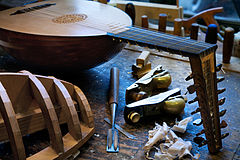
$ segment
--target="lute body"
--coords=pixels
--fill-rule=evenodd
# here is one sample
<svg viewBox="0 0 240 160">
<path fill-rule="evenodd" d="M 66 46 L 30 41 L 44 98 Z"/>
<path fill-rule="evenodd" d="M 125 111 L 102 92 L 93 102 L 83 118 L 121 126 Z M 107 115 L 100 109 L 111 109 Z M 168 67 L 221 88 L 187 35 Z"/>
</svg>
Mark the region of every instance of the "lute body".
<svg viewBox="0 0 240 160">
<path fill-rule="evenodd" d="M 111 24 L 120 24 L 130 26 L 131 24 L 131 20 L 127 15 L 127 14 L 116 8 L 96 2 L 80 0 L 58 0 L 56 1 L 46 1 L 10 9 L 0 12 L 0 45 L 10 54 L 17 59 L 31 65 L 44 68 L 61 70 L 62 69 L 82 69 L 91 68 L 107 61 L 119 52 L 124 47 L 123 43 L 114 42 L 111 37 L 107 36 L 107 32 Z M 56 4 L 47 7 L 20 14 L 12 15 L 11 14 L 23 9 L 41 5 L 43 4 Z M 71 15 L 79 20 L 73 23 L 68 17 L 61 19 L 61 16 L 67 16 Z"/>
</svg>

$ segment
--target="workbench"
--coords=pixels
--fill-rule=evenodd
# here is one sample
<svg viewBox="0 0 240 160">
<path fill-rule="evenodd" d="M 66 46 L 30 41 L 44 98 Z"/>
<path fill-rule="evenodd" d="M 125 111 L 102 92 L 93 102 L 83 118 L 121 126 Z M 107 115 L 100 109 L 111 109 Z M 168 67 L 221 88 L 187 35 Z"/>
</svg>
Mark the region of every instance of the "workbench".
<svg viewBox="0 0 240 160">
<path fill-rule="evenodd" d="M 173 125 L 176 119 L 180 121 L 182 119 L 191 116 L 191 112 L 195 110 L 198 105 L 197 102 L 190 105 L 186 103 L 185 112 L 176 117 L 167 115 L 161 115 L 157 117 L 153 117 L 141 123 L 134 126 L 126 124 L 123 117 L 123 112 L 125 104 L 125 94 L 126 88 L 136 81 L 131 74 L 131 67 L 140 53 L 126 48 L 110 61 L 92 69 L 83 71 L 77 69 L 71 73 L 52 72 L 36 70 L 22 64 L 7 55 L 0 56 L 0 61 L 1 71 L 18 71 L 23 69 L 28 70 L 35 74 L 50 75 L 70 82 L 80 87 L 86 96 L 89 102 L 94 115 L 95 125 L 95 134 L 79 149 L 80 153 L 76 159 L 101 159 L 99 160 L 111 159 L 115 160 L 119 159 L 145 159 L 143 147 L 147 141 L 148 131 L 154 128 L 156 122 L 160 124 L 166 121 L 169 126 Z M 187 141 L 191 141 L 193 146 L 192 153 L 198 153 L 201 155 L 200 159 L 219 160 L 236 160 L 240 159 L 240 116 L 238 116 L 240 112 L 239 101 L 240 93 L 240 74 L 235 72 L 225 71 L 225 73 L 219 71 L 219 74 L 225 77 L 225 80 L 219 84 L 220 88 L 223 87 L 227 89 L 220 97 L 226 97 L 226 102 L 220 109 L 227 109 L 227 112 L 223 118 L 228 124 L 228 128 L 222 129 L 222 133 L 231 133 L 228 137 L 223 140 L 223 149 L 217 155 L 210 155 L 206 145 L 200 148 L 193 141 L 194 135 L 203 129 L 202 126 L 198 127 L 189 122 L 186 133 L 177 135 Z M 136 136 L 138 140 L 132 140 L 127 138 L 123 135 L 119 134 L 120 149 L 119 153 L 106 153 L 106 146 L 107 130 L 111 127 L 103 119 L 107 117 L 110 118 L 110 113 L 108 105 L 108 93 L 110 78 L 110 69 L 115 66 L 119 68 L 120 72 L 120 80 L 119 105 L 117 111 L 116 123 L 126 131 Z M 187 59 L 177 60 L 168 54 L 166 57 L 161 54 L 150 55 L 149 61 L 152 63 L 152 68 L 153 68 L 160 64 L 164 69 L 168 70 L 172 77 L 172 83 L 168 89 L 180 88 L 183 95 L 187 90 L 186 88 L 194 82 L 190 81 L 185 81 L 185 79 L 191 72 L 190 65 Z M 28 146 L 26 149 L 27 155 L 34 154 L 32 153 L 40 150 L 49 144 L 47 132 L 46 130 L 24 137 L 24 143 Z M 12 159 L 9 142 L 4 144 L 0 144 L 0 159 Z M 191 95 L 187 94 L 188 101 L 194 99 L 195 95 Z M 192 116 L 194 120 L 200 117 L 199 113 Z"/>
</svg>

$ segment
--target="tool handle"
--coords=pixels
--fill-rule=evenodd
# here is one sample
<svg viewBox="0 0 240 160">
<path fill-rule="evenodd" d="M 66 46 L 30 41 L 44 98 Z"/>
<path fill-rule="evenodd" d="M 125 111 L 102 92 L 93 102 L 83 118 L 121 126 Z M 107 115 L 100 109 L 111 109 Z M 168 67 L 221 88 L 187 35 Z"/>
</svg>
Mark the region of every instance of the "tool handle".
<svg viewBox="0 0 240 160">
<path fill-rule="evenodd" d="M 115 103 L 118 104 L 119 87 L 119 72 L 118 68 L 114 67 L 112 69 L 111 67 L 110 76 L 110 87 L 109 100 L 109 104 Z"/>
</svg>

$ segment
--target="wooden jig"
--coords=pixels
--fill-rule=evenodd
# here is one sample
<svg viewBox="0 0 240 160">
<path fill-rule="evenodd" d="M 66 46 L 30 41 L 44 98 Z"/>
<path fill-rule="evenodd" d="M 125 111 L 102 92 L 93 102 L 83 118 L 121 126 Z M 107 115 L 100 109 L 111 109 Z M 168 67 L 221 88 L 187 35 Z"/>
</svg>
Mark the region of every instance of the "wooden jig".
<svg viewBox="0 0 240 160">
<path fill-rule="evenodd" d="M 52 77 L 34 75 L 27 71 L 23 71 L 20 73 L 0 73 L 0 99 L 1 103 L 0 110 L 0 130 L 1 134 L 0 141 L 10 140 L 12 151 L 16 160 L 47 159 L 66 159 L 77 151 L 94 133 L 94 124 L 91 109 L 86 98 L 80 89 L 72 84 Z M 25 151 L 22 139 L 23 136 L 45 129 L 46 127 L 48 131 L 50 140 L 50 146 L 29 157 L 26 157 Z M 63 136 L 60 129 L 60 124 L 64 123 L 67 123 L 69 133 Z"/>
</svg>

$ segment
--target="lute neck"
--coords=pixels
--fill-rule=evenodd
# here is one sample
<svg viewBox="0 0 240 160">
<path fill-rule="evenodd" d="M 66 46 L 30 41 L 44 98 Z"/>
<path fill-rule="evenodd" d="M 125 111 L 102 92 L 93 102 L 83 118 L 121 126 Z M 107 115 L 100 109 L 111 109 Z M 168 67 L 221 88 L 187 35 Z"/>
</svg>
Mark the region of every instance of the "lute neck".
<svg viewBox="0 0 240 160">
<path fill-rule="evenodd" d="M 162 50 L 176 54 L 178 54 L 189 57 L 194 56 L 199 56 L 199 54 L 203 54 L 213 52 L 215 52 L 217 45 L 194 40 L 182 37 L 172 35 L 164 33 L 153 31 L 141 28 L 130 26 L 132 27 L 126 27 L 128 28 L 124 31 L 119 33 L 108 33 L 108 36 L 109 35 L 116 38 L 132 44 L 137 44 L 144 47 L 154 48 L 155 49 Z"/>
</svg>

